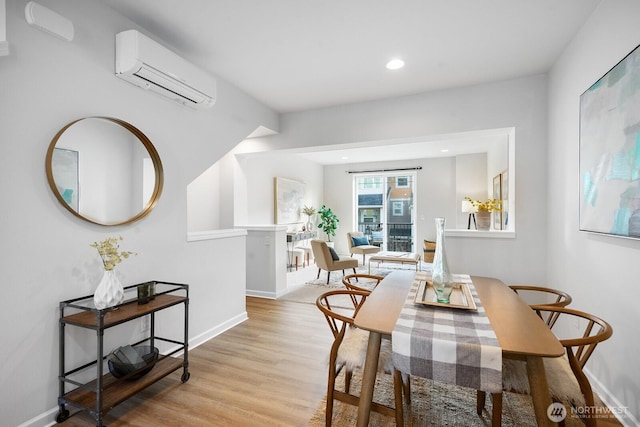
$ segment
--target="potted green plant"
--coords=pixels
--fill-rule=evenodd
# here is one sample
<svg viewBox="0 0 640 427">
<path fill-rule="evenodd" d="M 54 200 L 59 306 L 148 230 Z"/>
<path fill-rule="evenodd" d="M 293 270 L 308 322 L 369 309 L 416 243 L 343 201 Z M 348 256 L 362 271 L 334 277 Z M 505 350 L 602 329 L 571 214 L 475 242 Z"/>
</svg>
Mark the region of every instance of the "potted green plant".
<svg viewBox="0 0 640 427">
<path fill-rule="evenodd" d="M 320 222 L 317 228 L 322 230 L 326 233 L 328 242 L 331 242 L 331 236 L 335 236 L 339 221 L 338 217 L 333 213 L 331 209 L 326 207 L 324 204 L 318 211 L 320 218 Z"/>
</svg>

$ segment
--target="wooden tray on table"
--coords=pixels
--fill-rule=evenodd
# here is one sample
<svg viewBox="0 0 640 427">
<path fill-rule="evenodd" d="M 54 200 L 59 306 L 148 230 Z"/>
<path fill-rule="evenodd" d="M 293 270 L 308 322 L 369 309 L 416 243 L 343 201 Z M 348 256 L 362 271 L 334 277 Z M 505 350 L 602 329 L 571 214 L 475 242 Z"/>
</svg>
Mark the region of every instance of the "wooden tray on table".
<svg viewBox="0 0 640 427">
<path fill-rule="evenodd" d="M 450 303 L 445 303 L 437 302 L 435 290 L 433 284 L 430 280 L 421 280 L 418 286 L 418 289 L 414 301 L 417 304 L 470 310 L 478 310 L 467 283 L 458 282 L 454 284 L 454 288 L 450 297 Z"/>
</svg>

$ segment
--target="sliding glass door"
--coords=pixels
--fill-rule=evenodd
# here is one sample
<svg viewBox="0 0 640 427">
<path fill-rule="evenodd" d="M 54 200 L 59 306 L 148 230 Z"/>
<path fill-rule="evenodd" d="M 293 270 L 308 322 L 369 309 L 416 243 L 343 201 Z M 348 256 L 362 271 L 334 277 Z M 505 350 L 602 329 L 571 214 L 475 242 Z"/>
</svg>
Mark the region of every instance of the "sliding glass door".
<svg viewBox="0 0 640 427">
<path fill-rule="evenodd" d="M 399 174 L 390 173 L 368 174 L 359 174 L 354 176 L 355 200 L 354 209 L 358 230 L 366 234 L 372 244 L 378 246 L 385 251 L 414 252 L 415 246 L 415 199 L 415 172 L 403 172 Z"/>
</svg>

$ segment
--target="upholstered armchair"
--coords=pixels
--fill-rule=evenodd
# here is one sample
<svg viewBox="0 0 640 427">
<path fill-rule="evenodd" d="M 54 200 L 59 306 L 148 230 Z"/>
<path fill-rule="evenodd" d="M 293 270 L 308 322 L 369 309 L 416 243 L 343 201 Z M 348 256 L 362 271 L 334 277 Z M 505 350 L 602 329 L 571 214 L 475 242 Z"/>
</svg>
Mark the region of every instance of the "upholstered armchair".
<svg viewBox="0 0 640 427">
<path fill-rule="evenodd" d="M 353 254 L 362 254 L 363 260 L 363 266 L 365 263 L 365 258 L 366 254 L 372 254 L 380 252 L 380 247 L 369 244 L 367 237 L 361 232 L 347 232 L 347 237 L 349 248 L 350 255 L 353 256 Z"/>
<path fill-rule="evenodd" d="M 326 242 L 319 240 L 311 240 L 311 246 L 316 264 L 318 267 L 318 272 L 317 279 L 320 275 L 322 269 L 328 271 L 327 278 L 327 284 L 329 283 L 330 277 L 330 273 L 333 271 L 342 270 L 344 276 L 344 270 L 349 268 L 353 269 L 354 274 L 356 273 L 356 269 L 358 266 L 358 261 L 350 258 L 340 258 L 335 252 L 331 252 L 333 248 L 329 248 Z"/>
</svg>

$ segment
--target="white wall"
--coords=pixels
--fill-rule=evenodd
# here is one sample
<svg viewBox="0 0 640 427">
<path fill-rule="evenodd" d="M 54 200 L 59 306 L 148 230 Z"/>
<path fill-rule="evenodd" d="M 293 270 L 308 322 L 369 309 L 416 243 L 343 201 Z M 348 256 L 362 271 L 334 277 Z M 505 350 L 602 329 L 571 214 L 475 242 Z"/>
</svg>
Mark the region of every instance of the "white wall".
<svg viewBox="0 0 640 427">
<path fill-rule="evenodd" d="M 244 197 L 246 201 L 246 222 L 236 222 L 237 225 L 261 225 L 274 224 L 274 177 L 280 177 L 298 181 L 305 183 L 305 199 L 303 205 L 309 205 L 318 209 L 322 203 L 323 185 L 323 173 L 322 166 L 288 152 L 271 152 L 255 154 L 244 154 L 238 155 L 238 167 L 245 178 L 244 182 L 235 184 L 239 187 L 235 197 L 240 198 Z M 300 217 L 300 223 L 289 225 L 290 229 L 299 230 L 307 218 L 303 213 Z"/>
<path fill-rule="evenodd" d="M 220 171 L 220 162 L 216 162 L 193 181 L 189 184 L 187 192 L 188 228 L 188 232 L 197 232 L 216 229 L 220 229 L 220 214 L 221 204 L 220 189 L 220 184 L 221 180 Z"/>
<path fill-rule="evenodd" d="M 640 318 L 637 302 L 640 298 L 637 263 L 640 255 L 640 241 L 578 232 L 579 208 L 579 96 L 606 72 L 640 43 L 640 2 L 633 0 L 603 0 L 591 17 L 567 48 L 550 73 L 549 96 L 549 149 L 548 158 L 549 170 L 547 215 L 548 219 L 548 283 L 566 290 L 574 297 L 574 307 L 597 315 L 608 321 L 613 327 L 613 337 L 599 346 L 587 366 L 591 374 L 597 378 L 598 386 L 610 394 L 611 404 L 628 407 L 629 413 L 636 419 L 626 418 L 628 425 L 637 424 L 640 419 L 640 370 L 637 366 L 637 356 L 640 352 L 640 342 L 637 331 Z"/>
<path fill-rule="evenodd" d="M 54 420 L 58 394 L 58 301 L 92 294 L 102 274 L 99 257 L 89 243 L 111 236 L 123 235 L 122 248 L 139 254 L 116 267 L 117 273 L 125 285 L 155 279 L 191 284 L 190 336 L 198 340 L 245 316 L 245 237 L 187 242 L 187 185 L 261 124 L 273 128 L 278 119 L 276 114 L 226 82 L 218 79 L 218 101 L 211 110 L 193 111 L 128 84 L 114 76 L 114 36 L 116 32 L 132 28 L 144 31 L 96 0 L 43 0 L 39 2 L 72 20 L 75 26 L 74 42 L 64 42 L 28 25 L 23 17 L 26 0 L 7 1 L 7 38 L 11 40 L 12 55 L 0 57 L 0 139 L 4 154 L 0 158 L 0 178 L 5 194 L 0 212 L 0 280 L 3 288 L 0 303 L 0 367 L 0 424 L 8 426 L 49 424 Z M 156 207 L 148 217 L 129 226 L 101 227 L 75 218 L 59 204 L 49 189 L 45 175 L 44 160 L 49 143 L 58 130 L 74 119 L 95 115 L 115 117 L 130 122 L 148 136 L 162 158 L 165 176 L 163 193 Z M 172 328 L 180 329 L 182 322 L 177 318 Z"/>
<path fill-rule="evenodd" d="M 369 102 L 282 115 L 279 135 L 259 139 L 252 144 L 260 150 L 274 150 L 301 147 L 327 146 L 340 144 L 422 137 L 491 129 L 515 128 L 515 151 L 516 173 L 515 182 L 517 221 L 517 235 L 515 239 L 456 237 L 449 238 L 447 245 L 449 262 L 453 269 L 479 275 L 495 276 L 507 282 L 546 283 L 546 264 L 545 242 L 546 216 L 539 213 L 546 208 L 546 179 L 547 82 L 544 74 L 513 80 Z M 332 206 L 350 206 L 350 193 L 345 196 L 329 190 L 328 177 L 325 170 L 325 192 L 323 200 Z M 455 195 L 455 175 L 443 177 L 434 173 L 431 182 L 444 187 L 449 186 Z M 455 218 L 460 207 L 452 204 L 446 213 L 446 217 Z M 351 217 L 351 211 L 339 211 L 340 218 Z"/>
</svg>

